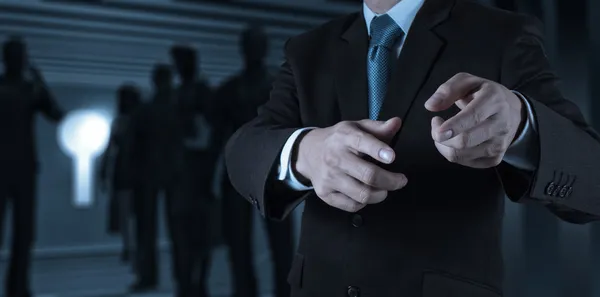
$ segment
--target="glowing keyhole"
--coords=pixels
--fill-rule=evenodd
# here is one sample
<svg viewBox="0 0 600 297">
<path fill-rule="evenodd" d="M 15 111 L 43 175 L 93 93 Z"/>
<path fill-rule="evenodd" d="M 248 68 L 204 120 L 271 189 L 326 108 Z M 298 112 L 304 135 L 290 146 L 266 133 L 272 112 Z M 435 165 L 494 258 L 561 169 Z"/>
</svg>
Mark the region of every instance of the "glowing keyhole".
<svg viewBox="0 0 600 297">
<path fill-rule="evenodd" d="M 82 207 L 90 206 L 93 202 L 94 184 L 94 171 L 93 165 L 95 160 L 98 156 L 107 146 L 110 133 L 110 122 L 106 117 L 99 113 L 87 110 L 69 113 L 61 125 L 59 133 L 59 141 L 64 151 L 72 158 L 74 167 L 73 194 L 73 201 L 75 206 Z"/>
</svg>

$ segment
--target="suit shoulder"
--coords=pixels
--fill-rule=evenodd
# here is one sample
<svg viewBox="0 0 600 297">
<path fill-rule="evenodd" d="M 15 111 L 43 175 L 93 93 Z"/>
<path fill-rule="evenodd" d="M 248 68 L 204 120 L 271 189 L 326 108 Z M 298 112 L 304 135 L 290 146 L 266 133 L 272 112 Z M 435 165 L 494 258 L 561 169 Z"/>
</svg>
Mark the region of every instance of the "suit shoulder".
<svg viewBox="0 0 600 297">
<path fill-rule="evenodd" d="M 289 39 L 286 45 L 286 50 L 288 54 L 294 54 L 315 48 L 321 49 L 332 40 L 334 36 L 340 36 L 352 23 L 356 18 L 360 16 L 359 12 L 342 16 L 327 22 L 315 28 L 303 33 Z"/>
<path fill-rule="evenodd" d="M 453 19 L 456 20 L 458 19 L 463 25 L 475 28 L 479 31 L 489 32 L 493 36 L 501 40 L 512 39 L 516 36 L 525 33 L 541 36 L 543 31 L 541 23 L 537 18 L 524 14 L 509 11 L 482 4 L 472 0 L 458 0 L 453 13 Z"/>
</svg>

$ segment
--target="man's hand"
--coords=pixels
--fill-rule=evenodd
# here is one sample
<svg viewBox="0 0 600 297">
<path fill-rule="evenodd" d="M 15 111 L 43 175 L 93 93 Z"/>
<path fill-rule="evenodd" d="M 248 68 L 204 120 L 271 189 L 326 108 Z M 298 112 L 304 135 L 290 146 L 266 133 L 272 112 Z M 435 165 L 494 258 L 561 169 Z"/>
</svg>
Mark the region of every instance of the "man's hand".
<svg viewBox="0 0 600 297">
<path fill-rule="evenodd" d="M 500 84 L 465 73 L 459 73 L 443 84 L 437 90 L 424 105 L 429 111 L 436 112 L 445 110 L 455 104 L 462 110 L 448 121 L 436 116 L 432 120 L 432 137 L 438 150 L 445 158 L 451 162 L 474 168 L 487 168 L 497 166 L 502 160 L 506 151 L 512 143 L 519 128 L 526 119 L 522 114 L 523 104 L 515 94 Z"/>
<path fill-rule="evenodd" d="M 403 174 L 390 172 L 382 169 L 378 165 L 364 159 L 363 155 L 367 155 L 380 162 L 386 164 L 392 163 L 395 157 L 394 150 L 384 142 L 391 140 L 401 126 L 400 118 L 394 118 L 385 122 L 366 120 L 355 122 L 341 122 L 334 126 L 310 131 L 302 139 L 299 144 L 295 170 L 306 179 L 310 180 L 318 196 L 329 205 L 348 212 L 355 212 L 370 204 L 379 203 L 385 200 L 389 191 L 401 189 L 406 185 L 407 179 Z"/>
</svg>

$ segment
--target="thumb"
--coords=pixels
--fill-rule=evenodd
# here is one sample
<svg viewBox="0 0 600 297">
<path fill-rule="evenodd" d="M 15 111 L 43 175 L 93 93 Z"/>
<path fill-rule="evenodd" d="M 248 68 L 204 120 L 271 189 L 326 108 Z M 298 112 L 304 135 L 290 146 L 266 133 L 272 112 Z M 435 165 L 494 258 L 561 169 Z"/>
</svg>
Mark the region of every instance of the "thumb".
<svg viewBox="0 0 600 297">
<path fill-rule="evenodd" d="M 443 137 L 440 135 L 439 134 L 439 129 L 441 126 L 445 121 L 444 119 L 438 116 L 436 116 L 432 118 L 431 123 L 431 134 L 433 139 L 437 141 L 439 139 Z"/>
<path fill-rule="evenodd" d="M 386 140 L 393 137 L 399 130 L 402 126 L 402 122 L 400 118 L 395 117 L 385 121 L 377 121 L 367 120 L 358 122 L 360 128 L 366 132 L 371 134 L 379 139 Z"/>
</svg>

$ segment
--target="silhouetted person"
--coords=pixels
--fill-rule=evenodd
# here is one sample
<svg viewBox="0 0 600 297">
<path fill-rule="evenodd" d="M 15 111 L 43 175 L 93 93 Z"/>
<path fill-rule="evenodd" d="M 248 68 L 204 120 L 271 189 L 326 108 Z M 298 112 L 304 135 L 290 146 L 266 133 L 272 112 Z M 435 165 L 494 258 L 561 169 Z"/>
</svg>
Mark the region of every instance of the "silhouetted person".
<svg viewBox="0 0 600 297">
<path fill-rule="evenodd" d="M 156 65 L 153 72 L 154 93 L 150 102 L 143 105 L 135 112 L 132 123 L 132 135 L 127 150 L 132 155 L 130 168 L 134 168 L 135 184 L 134 212 L 136 219 L 137 249 L 137 279 L 130 289 L 134 292 L 140 292 L 157 289 L 158 284 L 157 222 L 158 196 L 162 191 L 166 199 L 168 229 L 172 236 L 171 213 L 170 208 L 179 188 L 183 167 L 182 134 L 178 117 L 178 110 L 172 85 L 172 74 L 168 65 Z"/>
<path fill-rule="evenodd" d="M 131 118 L 134 111 L 138 108 L 141 103 L 141 96 L 139 91 L 135 86 L 129 85 L 123 85 L 118 91 L 117 115 L 112 124 L 109 144 L 102 158 L 100 172 L 100 179 L 104 189 L 110 188 L 109 218 L 108 231 L 112 234 L 119 234 L 122 238 L 123 244 L 123 248 L 121 256 L 123 262 L 128 262 L 134 249 L 134 244 L 131 231 L 132 212 L 133 202 L 133 185 L 132 181 L 131 170 L 125 167 L 127 163 L 125 159 L 131 157 L 124 154 L 124 148 L 131 126 Z"/>
<path fill-rule="evenodd" d="M 191 296 L 207 296 L 206 285 L 210 258 L 212 227 L 209 214 L 211 210 L 213 199 L 211 192 L 213 175 L 219 153 L 211 138 L 214 120 L 210 105 L 211 91 L 206 82 L 198 78 L 198 59 L 196 51 L 191 47 L 176 46 L 171 49 L 171 55 L 182 84 L 177 88 L 180 117 L 184 133 L 185 173 L 183 178 L 184 194 L 174 208 L 175 231 L 179 249 L 176 255 L 178 259 L 176 268 L 178 272 L 176 277 L 178 281 L 177 297 Z"/>
<path fill-rule="evenodd" d="M 241 40 L 241 48 L 245 64 L 243 71 L 226 82 L 218 92 L 216 102 L 220 103 L 221 114 L 224 121 L 220 126 L 223 131 L 217 134 L 222 135 L 221 141 L 226 141 L 229 136 L 242 125 L 256 117 L 258 108 L 269 99 L 272 81 L 264 61 L 267 53 L 268 43 L 267 37 L 259 27 L 253 27 L 242 33 Z M 223 192 L 224 230 L 229 247 L 236 297 L 253 297 L 257 295 L 256 277 L 253 265 L 252 238 L 252 232 L 254 208 L 241 197 L 231 185 L 228 178 L 224 178 Z M 292 221 L 288 219 L 280 222 L 270 221 L 264 221 L 268 236 L 274 264 L 275 288 L 275 296 L 280 297 L 289 296 L 290 289 L 286 280 L 291 264 L 293 253 Z"/>
<path fill-rule="evenodd" d="M 39 111 L 48 119 L 53 122 L 59 122 L 63 117 L 63 113 L 52 97 L 39 71 L 29 65 L 25 43 L 15 36 L 3 44 L 3 51 L 4 73 L 0 78 L 0 138 L 3 142 L 0 146 L 0 224 L 4 222 L 8 202 L 12 203 L 12 227 L 11 254 L 4 288 L 6 297 L 31 297 L 29 275 L 31 260 L 31 251 L 35 237 L 35 213 L 37 185 L 38 160 L 35 142 L 35 116 Z M 3 229 L 0 225 L 0 238 L 4 238 L 2 234 Z"/>
</svg>

